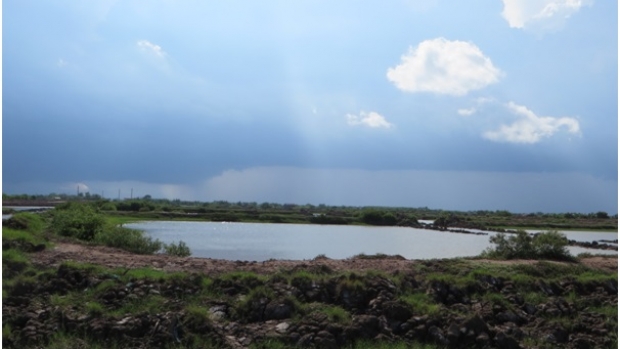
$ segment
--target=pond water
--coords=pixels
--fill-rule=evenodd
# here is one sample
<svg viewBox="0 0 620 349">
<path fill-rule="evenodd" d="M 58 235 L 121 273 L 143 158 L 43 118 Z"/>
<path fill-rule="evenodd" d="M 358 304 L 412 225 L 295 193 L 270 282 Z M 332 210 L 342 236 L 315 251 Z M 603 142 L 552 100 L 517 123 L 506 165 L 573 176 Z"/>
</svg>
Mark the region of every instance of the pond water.
<svg viewBox="0 0 620 349">
<path fill-rule="evenodd" d="M 398 254 L 408 259 L 424 259 L 460 257 L 477 255 L 490 245 L 489 236 L 451 233 L 431 230 L 397 227 L 340 226 L 334 225 L 286 224 L 212 222 L 187 222 L 157 221 L 126 224 L 126 227 L 145 231 L 148 235 L 167 243 L 183 240 L 190 248 L 193 256 L 197 257 L 236 260 L 261 261 L 272 259 L 285 259 L 296 260 L 311 259 L 321 254 L 334 259 L 348 258 L 361 253 L 370 254 L 383 253 L 392 255 Z M 618 233 L 594 233 L 586 232 L 588 241 L 603 239 L 610 240 L 617 239 Z M 570 252 L 576 254 L 584 252 L 617 254 L 617 252 L 570 247 Z M 578 240 L 571 235 L 579 232 L 565 232 L 568 238 Z"/>
<path fill-rule="evenodd" d="M 26 212 L 31 211 L 37 212 L 52 209 L 55 207 L 47 206 L 2 206 L 3 208 L 7 208 L 12 209 L 17 212 L 26 211 Z M 2 220 L 5 220 L 10 218 L 14 215 L 10 214 L 3 214 L 2 216 Z"/>
</svg>

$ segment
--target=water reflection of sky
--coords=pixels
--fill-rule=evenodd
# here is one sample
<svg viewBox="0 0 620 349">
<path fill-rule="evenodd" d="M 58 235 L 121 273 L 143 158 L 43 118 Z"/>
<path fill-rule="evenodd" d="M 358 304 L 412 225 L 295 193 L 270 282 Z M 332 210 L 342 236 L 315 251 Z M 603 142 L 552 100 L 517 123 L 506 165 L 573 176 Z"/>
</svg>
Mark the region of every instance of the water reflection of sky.
<svg viewBox="0 0 620 349">
<path fill-rule="evenodd" d="M 195 222 L 170 222 L 160 221 L 127 224 L 128 227 L 144 230 L 151 236 L 167 243 L 183 240 L 191 249 L 194 256 L 198 257 L 263 261 L 271 258 L 280 259 L 310 259 L 322 254 L 330 258 L 342 259 L 361 253 L 371 254 L 382 253 L 393 255 L 398 254 L 409 259 L 451 258 L 477 255 L 490 245 L 489 236 L 481 235 L 459 234 L 412 228 L 319 225 L 245 223 Z M 590 241 L 601 239 L 610 240 L 617 239 L 617 233 L 565 232 L 570 240 L 585 236 Z M 596 250 L 570 247 L 570 252 L 576 254 L 583 252 L 617 254 L 616 251 Z"/>
</svg>

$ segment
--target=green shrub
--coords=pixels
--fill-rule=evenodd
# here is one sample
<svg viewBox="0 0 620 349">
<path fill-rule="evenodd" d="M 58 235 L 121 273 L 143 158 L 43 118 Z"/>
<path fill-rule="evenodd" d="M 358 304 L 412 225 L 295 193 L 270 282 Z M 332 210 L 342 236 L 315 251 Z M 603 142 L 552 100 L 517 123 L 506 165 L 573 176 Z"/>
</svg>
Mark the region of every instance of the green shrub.
<svg viewBox="0 0 620 349">
<path fill-rule="evenodd" d="M 147 236 L 146 237 L 142 231 L 120 227 L 108 227 L 107 229 L 99 231 L 94 239 L 96 243 L 111 247 L 120 248 L 138 254 L 152 254 L 161 250 L 163 246 L 162 242 L 157 239 L 153 239 Z"/>
<path fill-rule="evenodd" d="M 489 248 L 482 253 L 482 257 L 504 259 L 544 259 L 555 260 L 574 261 L 575 259 L 569 252 L 567 248 L 568 242 L 565 236 L 555 231 L 548 231 L 534 235 L 530 235 L 523 230 L 519 230 L 515 234 L 508 237 L 506 234 L 500 233 L 490 237 L 489 241 L 496 246 L 492 248 Z"/>
<path fill-rule="evenodd" d="M 397 218 L 392 213 L 388 212 L 371 209 L 367 209 L 361 213 L 361 220 L 365 223 L 371 225 L 392 226 L 397 223 Z"/>
<path fill-rule="evenodd" d="M 88 205 L 71 205 L 65 208 L 54 210 L 51 226 L 52 231 L 60 235 L 74 237 L 86 241 L 90 241 L 94 239 L 97 234 L 103 231 L 105 223 L 104 217 L 96 212 L 95 209 Z"/>
<path fill-rule="evenodd" d="M 168 255 L 182 257 L 186 257 L 191 255 L 191 251 L 189 247 L 186 245 L 184 241 L 179 241 L 178 245 L 174 243 L 168 244 L 164 244 L 164 253 Z"/>
</svg>

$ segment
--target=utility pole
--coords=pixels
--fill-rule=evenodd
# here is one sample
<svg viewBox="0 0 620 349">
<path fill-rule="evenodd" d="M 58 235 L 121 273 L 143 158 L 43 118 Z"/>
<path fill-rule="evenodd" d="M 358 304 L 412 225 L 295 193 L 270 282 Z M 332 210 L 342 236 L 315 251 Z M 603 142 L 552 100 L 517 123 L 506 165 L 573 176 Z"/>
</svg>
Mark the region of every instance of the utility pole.
<svg viewBox="0 0 620 349">
<path fill-rule="evenodd" d="M 131 192 L 130 199 L 133 199 L 133 188 L 131 188 Z"/>
<path fill-rule="evenodd" d="M 121 194 L 121 190 L 119 188 L 118 190 L 118 200 L 120 201 Z"/>
</svg>

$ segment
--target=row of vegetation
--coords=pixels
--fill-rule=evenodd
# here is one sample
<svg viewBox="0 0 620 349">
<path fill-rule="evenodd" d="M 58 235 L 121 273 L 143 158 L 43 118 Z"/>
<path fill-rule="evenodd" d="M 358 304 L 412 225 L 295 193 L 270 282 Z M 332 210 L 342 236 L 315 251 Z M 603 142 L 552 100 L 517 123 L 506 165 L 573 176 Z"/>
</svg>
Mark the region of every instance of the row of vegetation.
<svg viewBox="0 0 620 349">
<path fill-rule="evenodd" d="M 3 194 L 3 205 L 9 205 L 13 203 L 22 205 L 33 204 L 55 204 L 74 201 L 91 203 L 102 211 L 120 216 L 131 216 L 149 219 L 195 219 L 217 221 L 292 223 L 338 224 L 400 225 L 409 226 L 415 225 L 418 220 L 434 220 L 447 223 L 454 227 L 473 227 L 487 229 L 520 229 L 531 228 L 564 230 L 568 229 L 617 230 L 617 214 L 612 215 L 602 211 L 590 213 L 514 213 L 504 210 L 489 211 L 483 210 L 462 212 L 432 209 L 425 207 L 414 208 L 398 207 L 363 207 L 316 205 L 308 204 L 304 205 L 271 203 L 212 201 L 208 202 L 156 199 L 148 195 L 139 198 L 119 200 L 104 199 L 100 195 L 85 193 L 75 196 L 53 193 L 48 195 L 11 195 Z"/>
</svg>

